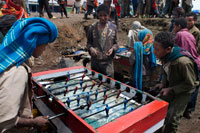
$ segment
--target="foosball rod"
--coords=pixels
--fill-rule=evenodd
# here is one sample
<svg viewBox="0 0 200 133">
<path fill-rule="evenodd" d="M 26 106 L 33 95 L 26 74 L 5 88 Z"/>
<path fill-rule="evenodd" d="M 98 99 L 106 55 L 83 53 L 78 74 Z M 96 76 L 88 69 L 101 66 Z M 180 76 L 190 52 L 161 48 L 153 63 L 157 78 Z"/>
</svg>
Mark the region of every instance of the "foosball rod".
<svg viewBox="0 0 200 133">
<path fill-rule="evenodd" d="M 87 75 L 83 74 L 82 76 L 78 76 L 70 78 L 70 79 L 68 77 L 64 77 L 66 78 L 58 81 L 56 81 L 44 84 L 42 85 L 50 85 L 62 82 L 65 82 L 63 81 L 68 82 L 69 80 L 74 80 L 80 78 L 82 79 L 80 80 L 83 80 L 85 76 L 89 76 L 93 74 L 85 74 Z"/>
<path fill-rule="evenodd" d="M 105 110 L 101 110 L 97 112 L 96 112 L 84 117 L 81 118 L 84 119 L 85 119 L 91 116 L 102 112 L 106 110 L 104 109 Z M 121 104 L 125 103 L 123 102 L 125 101 L 118 103 L 109 107 L 110 109 L 120 105 Z M 132 98 L 131 98 L 128 100 L 126 101 L 128 102 L 134 98 L 133 96 Z M 135 104 L 135 103 L 134 102 L 134 104 Z"/>
<path fill-rule="evenodd" d="M 102 81 L 102 74 L 98 74 L 101 75 L 95 78 L 91 77 L 90 78 L 92 79 L 87 80 L 83 80 L 83 79 L 80 81 L 84 82 L 82 81 L 87 82 L 93 80 L 95 80 L 100 79 L 98 80 Z M 54 82 L 43 84 L 44 85 L 42 86 L 47 85 L 53 84 L 60 83 L 60 81 L 58 82 Z M 66 81 L 66 84 L 69 80 L 69 77 L 68 76 L 65 78 L 66 79 L 62 81 Z M 70 84 L 70 86 L 73 85 L 80 84 L 80 82 L 78 83 Z M 95 75 L 95 71 L 94 73 L 93 71 L 91 75 Z M 82 76 L 83 76 L 83 75 L 82 74 Z"/>
<path fill-rule="evenodd" d="M 48 117 L 48 120 L 51 120 L 56 118 L 65 114 L 66 113 L 61 113 L 50 117 Z"/>
<path fill-rule="evenodd" d="M 94 93 L 92 93 L 89 95 L 92 96 L 96 94 L 96 92 L 92 92 Z M 97 93 L 99 93 L 106 91 L 105 90 L 102 90 Z M 70 100 L 73 101 L 74 101 L 78 99 L 76 98 L 74 99 Z M 88 96 L 83 96 L 80 98 L 84 98 Z M 106 90 L 107 91 L 111 90 L 110 89 L 106 89 Z M 80 95 L 82 94 L 78 94 L 76 95 Z M 99 89 L 95 90 L 97 91 Z M 65 103 L 65 102 L 64 101 L 64 103 Z"/>
<path fill-rule="evenodd" d="M 112 95 L 106 95 L 102 98 L 91 103 L 94 104 L 92 103 L 97 103 L 103 100 L 105 100 L 105 96 L 106 98 L 106 99 L 116 95 L 118 94 L 113 94 L 109 93 Z M 81 109 L 83 109 L 83 107 L 84 106 L 84 107 L 88 105 L 86 103 L 86 105 L 82 105 L 82 106 L 74 109 L 72 110 L 75 111 Z"/>
<path fill-rule="evenodd" d="M 43 86 L 50 85 L 58 83 L 63 82 L 65 81 L 66 83 L 71 79 L 65 78 L 65 80 L 58 81 L 56 82 L 52 82 L 44 84 L 42 84 Z M 85 82 L 98 79 L 99 78 L 95 78 L 93 79 L 83 80 L 81 80 Z M 81 83 L 79 82 L 77 83 L 75 83 L 69 84 L 69 86 Z"/>
<path fill-rule="evenodd" d="M 69 85 L 67 84 L 64 86 L 62 86 L 50 89 L 50 88 L 47 90 L 52 91 L 62 88 L 66 87 L 65 88 L 67 89 L 53 94 L 57 95 L 61 94 L 67 92 L 65 93 L 72 91 L 76 91 L 82 89 L 83 89 L 84 92 L 86 88 L 91 87 L 91 91 L 93 88 L 96 84 L 96 83 L 91 84 L 93 85 L 87 85 L 87 84 L 84 86 L 82 86 L 83 83 L 80 84 L 81 87 L 76 87 L 73 89 L 68 90 Z M 98 88 L 104 83 L 102 82 L 101 81 L 98 85 Z"/>
<path fill-rule="evenodd" d="M 71 73 L 65 75 L 54 77 L 47 78 L 43 79 L 37 80 L 37 82 L 42 81 L 44 81 L 57 78 L 66 76 L 76 74 L 83 73 L 83 74 L 88 72 L 88 70 L 86 69 L 83 71 L 82 71 Z"/>
<path fill-rule="evenodd" d="M 99 95 L 97 93 L 102 93 L 102 92 L 106 93 L 104 92 L 107 91 L 112 90 L 110 88 L 106 89 L 105 91 L 105 89 L 98 92 L 97 92 L 98 90 L 98 89 L 94 92 L 89 95 L 91 96 L 96 95 L 96 94 Z M 130 90 L 126 89 L 125 90 L 121 91 L 123 90 L 119 90 L 117 94 L 115 95 L 117 95 L 116 98 L 118 98 L 121 93 L 127 91 L 128 92 Z M 77 98 L 73 99 L 70 101 L 74 101 L 79 99 Z M 83 96 L 80 98 L 84 98 L 88 96 Z M 65 101 L 64 103 L 66 103 Z M 116 91 L 115 90 L 115 92 L 116 92 Z M 80 95 L 80 94 L 79 93 L 79 95 Z M 96 97 L 97 97 L 98 96 L 96 96 Z"/>
<path fill-rule="evenodd" d="M 102 78 L 101 80 L 99 76 L 98 78 L 94 78 L 87 80 L 84 81 L 84 82 L 81 80 L 82 81 L 77 83 L 71 84 L 68 85 L 67 83 L 66 85 L 50 89 L 48 90 L 51 91 L 65 87 L 66 87 L 67 84 L 67 86 L 70 86 L 78 84 L 84 84 L 82 83 L 87 82 L 90 81 L 95 80 L 95 82 L 96 82 L 105 83 L 103 82 L 102 82 Z M 106 82 L 110 82 L 110 80 L 111 79 L 107 78 Z M 99 79 L 100 81 L 96 80 Z"/>
</svg>

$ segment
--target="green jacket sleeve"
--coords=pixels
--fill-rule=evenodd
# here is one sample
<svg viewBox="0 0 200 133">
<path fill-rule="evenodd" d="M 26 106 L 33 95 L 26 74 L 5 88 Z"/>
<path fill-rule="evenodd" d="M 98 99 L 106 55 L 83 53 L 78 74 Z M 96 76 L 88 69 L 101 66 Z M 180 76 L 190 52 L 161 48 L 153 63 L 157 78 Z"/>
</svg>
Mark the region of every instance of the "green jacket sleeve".
<svg viewBox="0 0 200 133">
<path fill-rule="evenodd" d="M 191 92 L 198 83 L 196 74 L 195 73 L 194 65 L 193 62 L 189 62 L 191 63 L 179 63 L 177 64 L 178 69 L 176 69 L 180 72 L 176 72 L 180 74 L 181 77 L 182 75 L 182 82 L 179 82 L 178 84 L 171 87 L 173 90 L 175 94 L 176 95 L 187 92 Z"/>
</svg>

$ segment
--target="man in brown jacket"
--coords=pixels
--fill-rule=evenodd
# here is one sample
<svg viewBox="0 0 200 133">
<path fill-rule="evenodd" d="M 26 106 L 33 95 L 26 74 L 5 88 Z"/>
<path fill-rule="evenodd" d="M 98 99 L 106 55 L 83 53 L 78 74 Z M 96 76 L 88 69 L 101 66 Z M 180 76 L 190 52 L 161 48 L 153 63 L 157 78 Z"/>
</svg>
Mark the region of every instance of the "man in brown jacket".
<svg viewBox="0 0 200 133">
<path fill-rule="evenodd" d="M 108 21 L 109 17 L 109 8 L 104 4 L 103 4 L 98 7 L 97 12 L 99 18 L 99 22 L 97 22 L 91 25 L 88 32 L 87 37 L 87 47 L 89 52 L 91 56 L 91 68 L 96 71 L 101 73 L 112 77 L 114 73 L 113 66 L 113 59 L 115 55 L 115 51 L 118 49 L 117 38 L 117 29 L 116 25 L 111 22 Z"/>
<path fill-rule="evenodd" d="M 191 95 L 194 91 L 195 87 L 199 85 L 198 76 L 198 68 L 196 63 L 190 54 L 190 53 L 174 44 L 174 40 L 172 34 L 168 32 L 160 32 L 156 36 L 155 35 L 153 47 L 154 45 L 154 53 L 158 59 L 162 60 L 162 71 L 163 71 L 161 84 L 158 84 L 154 87 L 161 89 L 160 94 L 161 94 L 161 98 L 166 101 L 170 103 L 169 104 L 167 115 L 165 120 L 165 124 L 163 132 L 166 133 L 175 133 L 177 130 L 181 118 L 186 107 L 188 102 L 189 102 Z"/>
<path fill-rule="evenodd" d="M 195 26 L 195 22 L 197 21 L 197 15 L 195 13 L 191 12 L 192 13 L 188 13 L 186 16 L 187 23 L 187 27 L 190 33 L 195 37 L 196 41 L 197 52 L 200 54 L 200 33 L 199 29 Z"/>
</svg>

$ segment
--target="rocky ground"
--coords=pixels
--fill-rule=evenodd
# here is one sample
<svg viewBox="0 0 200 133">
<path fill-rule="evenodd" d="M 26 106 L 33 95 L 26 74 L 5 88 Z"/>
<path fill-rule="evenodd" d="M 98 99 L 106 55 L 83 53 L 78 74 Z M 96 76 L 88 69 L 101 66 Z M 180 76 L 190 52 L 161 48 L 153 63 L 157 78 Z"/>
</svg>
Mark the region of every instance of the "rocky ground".
<svg viewBox="0 0 200 133">
<path fill-rule="evenodd" d="M 83 19 L 83 14 L 68 14 L 69 18 L 60 18 L 60 14 L 58 13 L 54 13 L 54 14 L 57 18 L 50 20 L 58 27 L 59 35 L 57 39 L 54 43 L 50 44 L 46 50 L 43 54 L 41 58 L 37 59 L 35 65 L 32 69 L 33 69 L 33 72 L 37 72 L 52 69 L 56 69 L 62 57 L 67 57 L 67 55 L 72 54 L 76 51 L 81 49 L 85 51 L 86 41 L 86 32 L 88 28 L 89 25 L 98 20 L 92 18 L 92 16 L 88 16 L 91 18 L 87 21 Z M 122 46 L 126 44 L 126 39 L 129 28 L 130 29 L 132 21 L 136 20 L 140 21 L 144 26 L 152 30 L 152 31 L 154 35 L 160 31 L 162 31 L 167 30 L 169 25 L 170 21 L 169 19 L 145 19 L 127 18 L 123 18 L 125 19 L 120 19 L 119 25 L 118 40 L 120 46 Z M 191 119 L 190 120 L 183 118 L 179 127 L 178 133 L 199 133 L 200 131 L 200 107 L 199 102 L 200 104 L 200 99 L 198 99 L 198 102 L 196 110 L 193 114 Z M 37 14 L 32 12 L 31 17 L 35 17 L 39 15 Z M 81 61 L 77 62 L 75 62 L 74 65 L 82 65 Z"/>
</svg>

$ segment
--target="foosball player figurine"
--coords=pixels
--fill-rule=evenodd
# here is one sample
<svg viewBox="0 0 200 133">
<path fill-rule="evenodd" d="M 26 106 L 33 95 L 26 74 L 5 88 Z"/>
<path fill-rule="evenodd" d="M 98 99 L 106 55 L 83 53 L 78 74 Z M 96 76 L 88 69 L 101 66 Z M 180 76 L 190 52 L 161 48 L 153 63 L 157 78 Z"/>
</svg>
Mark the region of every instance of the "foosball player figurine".
<svg viewBox="0 0 200 133">
<path fill-rule="evenodd" d="M 77 106 L 79 106 L 80 100 L 80 95 L 77 95 Z"/>
<path fill-rule="evenodd" d="M 71 73 L 67 72 L 67 76 L 70 81 L 70 74 Z"/>
<path fill-rule="evenodd" d="M 87 104 L 87 110 L 89 110 L 90 106 L 91 108 L 92 103 L 91 99 Z"/>
<path fill-rule="evenodd" d="M 82 89 L 83 81 L 84 80 L 81 80 L 80 82 L 80 86 Z"/>
<path fill-rule="evenodd" d="M 124 98 L 124 110 L 127 108 L 127 104 L 128 102 L 126 98 Z"/>
<path fill-rule="evenodd" d="M 77 85 L 74 89 L 74 93 L 72 94 L 76 94 L 76 92 L 78 89 Z"/>
<path fill-rule="evenodd" d="M 96 90 L 95 95 L 95 100 L 97 100 L 98 94 L 98 90 Z"/>
<path fill-rule="evenodd" d="M 93 89 L 96 84 L 97 83 L 93 83 L 90 89 L 91 91 Z"/>
<path fill-rule="evenodd" d="M 108 95 L 106 95 L 105 94 L 103 103 L 104 105 L 108 97 Z"/>
<path fill-rule="evenodd" d="M 71 101 L 69 97 L 68 98 L 66 102 L 69 108 L 70 108 L 70 105 Z"/>
<path fill-rule="evenodd" d="M 86 103 L 88 104 L 90 100 L 90 95 L 88 91 L 87 94 Z"/>
<path fill-rule="evenodd" d="M 82 77 L 82 82 L 85 76 L 85 74 L 83 74 Z"/>
<path fill-rule="evenodd" d="M 98 88 L 103 84 L 103 81 L 99 81 L 101 82 L 99 83 Z"/>
<path fill-rule="evenodd" d="M 83 87 L 83 91 L 82 89 L 83 93 L 88 86 L 87 85 L 87 84 Z"/>
<path fill-rule="evenodd" d="M 106 86 L 104 89 L 104 95 L 103 96 L 105 97 L 107 90 Z"/>
<path fill-rule="evenodd" d="M 116 97 L 116 99 L 118 99 L 122 91 L 120 89 Z"/>
<path fill-rule="evenodd" d="M 65 87 L 64 97 L 65 95 L 66 97 L 66 93 L 68 92 L 68 84 L 66 82 Z"/>
<path fill-rule="evenodd" d="M 106 113 L 106 117 L 109 117 L 109 113 L 110 107 L 109 108 L 108 104 L 106 104 L 106 108 L 105 109 Z"/>
</svg>

